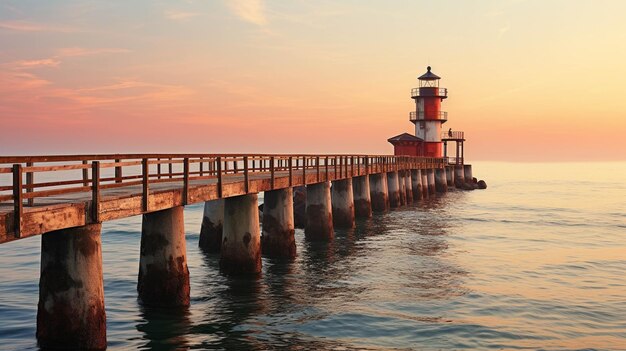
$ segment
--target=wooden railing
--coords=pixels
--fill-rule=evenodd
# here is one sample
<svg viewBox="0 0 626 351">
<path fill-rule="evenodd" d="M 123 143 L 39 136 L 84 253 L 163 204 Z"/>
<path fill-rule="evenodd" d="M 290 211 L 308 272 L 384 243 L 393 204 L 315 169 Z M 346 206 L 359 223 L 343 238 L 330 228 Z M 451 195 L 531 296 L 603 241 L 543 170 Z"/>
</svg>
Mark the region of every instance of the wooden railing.
<svg viewBox="0 0 626 351">
<path fill-rule="evenodd" d="M 450 131 L 443 131 L 441 134 L 441 139 L 444 140 L 464 140 L 464 132 L 462 131 L 454 131 L 448 130 Z"/>
<path fill-rule="evenodd" d="M 158 183 L 182 183 L 183 204 L 187 204 L 190 182 L 211 179 L 217 181 L 218 197 L 222 197 L 222 185 L 228 177 L 243 177 L 246 193 L 251 176 L 264 175 L 269 178 L 273 190 L 275 177 L 289 177 L 289 185 L 293 185 L 293 177 L 299 172 L 304 175 L 313 173 L 317 182 L 397 170 L 435 168 L 444 167 L 446 159 L 437 158 L 379 155 L 252 155 L 230 154 L 117 154 L 107 155 L 31 156 L 0 157 L 0 205 L 13 203 L 15 235 L 19 237 L 24 206 L 37 206 L 37 200 L 58 195 L 71 196 L 78 193 L 91 193 L 91 218 L 98 223 L 101 190 L 133 186 L 141 187 L 143 210 L 148 212 L 148 196 L 151 186 Z"/>
</svg>

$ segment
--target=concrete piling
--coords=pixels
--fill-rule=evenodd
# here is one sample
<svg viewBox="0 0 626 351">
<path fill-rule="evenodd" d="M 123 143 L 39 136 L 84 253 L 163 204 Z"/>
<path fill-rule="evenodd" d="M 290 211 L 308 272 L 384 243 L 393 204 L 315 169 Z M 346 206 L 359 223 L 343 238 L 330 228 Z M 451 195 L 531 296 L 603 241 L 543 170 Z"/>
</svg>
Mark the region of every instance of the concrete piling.
<svg viewBox="0 0 626 351">
<path fill-rule="evenodd" d="M 334 227 L 341 228 L 353 228 L 355 225 L 355 213 L 354 206 L 353 185 L 352 178 L 345 179 L 332 181 L 331 193 L 331 197 L 333 221 Z"/>
<path fill-rule="evenodd" d="M 149 213 L 143 215 L 138 283 L 137 288 L 141 302 L 146 305 L 163 307 L 168 306 L 188 306 L 190 301 L 190 291 L 189 274 L 186 256 L 186 245 L 184 227 L 183 207 L 179 206 L 165 210 Z"/>
<path fill-rule="evenodd" d="M 219 199 L 205 202 L 204 207 L 203 219 L 200 233 L 199 244 L 200 248 L 207 252 L 219 252 L 221 247 L 223 227 L 224 211 L 224 199 Z"/>
<path fill-rule="evenodd" d="M 104 304 L 101 244 L 101 224 L 90 224 L 85 226 L 54 231 L 42 235 L 41 264 L 36 334 L 40 349 L 92 349 L 101 350 L 106 348 L 106 318 Z"/>
<path fill-rule="evenodd" d="M 422 197 L 422 181 L 421 170 L 417 169 L 418 170 L 412 170 L 411 173 L 411 178 L 413 195 L 413 199 L 416 200 L 420 200 Z"/>
<path fill-rule="evenodd" d="M 320 183 L 312 184 L 307 185 L 307 193 L 306 206 L 307 222 L 305 230 L 305 235 L 307 239 L 314 240 L 332 240 L 334 236 L 333 218 L 332 209 L 330 187 L 330 182 L 324 182 Z"/>
<path fill-rule="evenodd" d="M 354 177 L 352 181 L 353 189 L 354 204 L 354 208 L 355 216 L 359 218 L 368 218 L 372 216 L 372 209 L 370 189 L 370 185 L 369 176 L 362 176 Z"/>
<path fill-rule="evenodd" d="M 429 197 L 428 178 L 428 170 L 426 169 L 422 169 L 421 172 L 422 198 L 427 198 Z"/>
<path fill-rule="evenodd" d="M 472 166 L 467 164 L 463 166 L 464 180 L 467 183 L 473 183 Z"/>
<path fill-rule="evenodd" d="M 402 170 L 397 172 L 398 174 L 399 189 L 400 201 L 400 205 L 403 206 L 407 204 L 406 191 L 406 186 L 404 178 L 405 178 L 405 172 L 406 171 Z"/>
<path fill-rule="evenodd" d="M 240 275 L 257 274 L 261 272 L 261 251 L 258 206 L 258 194 L 248 194 L 239 196 L 225 198 L 224 207 L 224 226 L 222 243 L 220 257 L 220 269 L 223 273 L 231 275 Z"/>
<path fill-rule="evenodd" d="M 262 254 L 271 257 L 275 257 L 292 258 L 296 256 L 296 246 L 294 234 L 295 230 L 294 223 L 293 192 L 292 188 L 286 188 L 264 192 L 264 199 L 261 244 Z"/>
<path fill-rule="evenodd" d="M 453 187 L 454 185 L 454 166 L 446 166 L 446 178 L 447 186 L 449 187 Z"/>
<path fill-rule="evenodd" d="M 462 188 L 463 183 L 465 182 L 464 179 L 464 169 L 463 165 L 455 165 L 454 172 L 454 179 L 456 188 Z"/>
<path fill-rule="evenodd" d="M 396 208 L 401 206 L 400 191 L 400 187 L 399 183 L 398 172 L 393 171 L 391 172 L 387 172 L 387 182 L 390 208 Z"/>
<path fill-rule="evenodd" d="M 435 181 L 436 191 L 441 193 L 446 192 L 447 192 L 447 188 L 446 169 L 444 168 L 437 168 L 435 171 Z"/>
<path fill-rule="evenodd" d="M 432 195 L 436 193 L 435 173 L 434 169 L 427 169 L 428 187 L 428 191 L 430 195 Z"/>
<path fill-rule="evenodd" d="M 404 179 L 403 179 L 405 186 L 405 191 L 406 203 L 409 204 L 413 202 L 413 198 L 412 179 L 411 170 L 406 170 L 404 173 Z"/>
<path fill-rule="evenodd" d="M 389 208 L 389 203 L 387 181 L 387 177 L 385 173 L 381 173 L 377 174 L 373 174 L 369 175 L 370 187 L 370 194 L 371 198 L 372 210 L 376 212 L 386 212 Z"/>
</svg>

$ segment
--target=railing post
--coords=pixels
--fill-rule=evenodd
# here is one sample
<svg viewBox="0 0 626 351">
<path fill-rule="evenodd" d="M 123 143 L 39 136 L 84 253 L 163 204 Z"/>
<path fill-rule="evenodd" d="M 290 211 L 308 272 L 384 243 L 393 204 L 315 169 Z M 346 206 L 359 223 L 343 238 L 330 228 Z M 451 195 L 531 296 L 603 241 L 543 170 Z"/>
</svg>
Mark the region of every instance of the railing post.
<svg viewBox="0 0 626 351">
<path fill-rule="evenodd" d="M 115 178 L 116 178 L 115 182 L 117 183 L 121 183 L 122 181 L 122 179 L 121 179 L 123 175 L 121 166 L 116 166 L 115 169 Z M 116 164 L 122 161 L 119 159 L 115 159 Z"/>
<path fill-rule="evenodd" d="M 320 157 L 318 156 L 317 155 L 315 160 L 316 164 L 316 175 L 317 173 L 316 179 L 319 184 L 320 180 Z"/>
<path fill-rule="evenodd" d="M 190 169 L 190 165 L 189 158 L 184 158 L 183 167 L 183 205 L 187 205 L 189 202 L 189 187 Z"/>
<path fill-rule="evenodd" d="M 99 185 L 100 177 L 100 161 L 93 161 L 91 165 L 92 167 L 92 208 L 91 206 L 92 214 L 91 212 L 92 220 L 96 223 L 100 223 L 99 211 L 100 197 L 100 183 Z"/>
<path fill-rule="evenodd" d="M 89 181 L 88 170 L 87 168 L 83 168 L 82 170 L 82 174 L 83 186 L 87 186 L 89 185 Z M 82 163 L 83 165 L 87 165 L 88 164 L 87 160 L 83 160 Z M 29 184 L 28 181 L 28 176 L 29 174 L 27 172 L 27 184 Z M 28 167 L 28 164 L 27 165 Z"/>
<path fill-rule="evenodd" d="M 217 187 L 218 197 L 221 198 L 223 197 L 223 191 L 222 176 L 222 172 L 221 157 L 217 157 L 216 162 L 217 171 L 216 169 L 217 177 Z"/>
<path fill-rule="evenodd" d="M 149 195 L 149 166 L 147 158 L 142 158 L 142 189 L 143 187 L 142 196 L 142 206 L 143 212 L 147 212 L 149 208 Z M 171 177 L 171 172 L 170 175 Z"/>
<path fill-rule="evenodd" d="M 352 156 L 350 158 L 351 175 L 351 177 L 354 177 L 355 176 L 354 171 L 354 164 L 355 158 L 356 157 Z"/>
<path fill-rule="evenodd" d="M 32 187 L 34 183 L 34 173 L 32 172 L 26 172 L 26 181 L 27 187 L 25 192 L 30 193 L 34 191 L 34 188 Z M 30 197 L 26 200 L 29 207 L 35 206 L 34 205 L 34 198 Z M 27 167 L 32 167 L 34 163 L 31 162 L 27 163 Z"/>
<path fill-rule="evenodd" d="M 161 162 L 160 164 L 161 158 L 157 158 L 158 163 L 157 166 L 157 178 L 160 179 L 161 179 Z"/>
<path fill-rule="evenodd" d="M 170 179 L 173 178 L 173 165 L 171 161 L 172 161 L 172 159 L 170 156 L 169 161 L 170 161 L 168 165 L 169 177 Z"/>
<path fill-rule="evenodd" d="M 329 179 L 329 158 L 327 155 L 325 158 L 325 181 L 328 181 Z"/>
<path fill-rule="evenodd" d="M 303 184 L 305 185 L 307 184 L 306 177 L 307 161 L 307 157 L 305 156 L 303 156 L 303 169 L 302 173 L 303 177 Z"/>
<path fill-rule="evenodd" d="M 293 164 L 292 156 L 289 156 L 288 160 L 289 174 L 289 186 L 292 187 L 293 183 L 293 170 L 292 168 Z"/>
<path fill-rule="evenodd" d="M 16 238 L 21 238 L 22 230 L 23 204 L 23 199 L 22 195 L 23 189 L 22 168 L 21 164 L 13 164 L 13 191 L 14 213 L 14 230 Z"/>
<path fill-rule="evenodd" d="M 249 192 L 249 173 L 248 160 L 248 156 L 244 156 L 243 158 L 244 174 L 244 190 L 247 195 Z"/>
<path fill-rule="evenodd" d="M 271 185 L 271 189 L 274 190 L 275 184 L 275 165 L 274 167 L 275 160 L 274 156 L 271 156 L 270 159 L 270 171 L 271 179 L 270 177 Z"/>
<path fill-rule="evenodd" d="M 203 159 L 204 158 L 200 157 L 199 168 L 199 176 L 203 176 L 204 172 L 204 164 Z"/>
</svg>

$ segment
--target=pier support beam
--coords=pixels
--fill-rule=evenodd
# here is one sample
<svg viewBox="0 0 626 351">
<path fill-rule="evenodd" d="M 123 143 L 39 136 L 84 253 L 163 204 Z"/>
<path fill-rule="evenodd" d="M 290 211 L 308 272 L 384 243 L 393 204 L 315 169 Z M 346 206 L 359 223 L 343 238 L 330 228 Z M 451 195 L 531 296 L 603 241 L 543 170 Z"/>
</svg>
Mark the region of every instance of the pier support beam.
<svg viewBox="0 0 626 351">
<path fill-rule="evenodd" d="M 101 224 L 91 224 L 85 226 L 54 231 L 42 235 L 41 268 L 39 287 L 39 299 L 37 317 L 37 340 L 41 349 L 95 349 L 100 350 L 106 348 L 106 319 L 104 303 L 101 244 Z"/>
<path fill-rule="evenodd" d="M 432 195 L 436 193 L 435 177 L 435 173 L 434 169 L 429 169 L 427 170 L 428 186 L 428 191 L 430 195 Z"/>
<path fill-rule="evenodd" d="M 466 183 L 472 184 L 473 183 L 472 166 L 467 164 L 463 166 L 464 179 Z"/>
<path fill-rule="evenodd" d="M 334 227 L 341 228 L 351 228 L 355 227 L 355 213 L 354 206 L 353 185 L 352 178 L 346 178 L 348 179 L 337 180 L 332 182 L 331 193 L 332 203 L 333 221 Z"/>
<path fill-rule="evenodd" d="M 421 177 L 422 183 L 421 181 L 422 189 L 422 198 L 427 198 L 429 197 L 428 178 L 428 170 L 426 169 L 422 169 L 421 172 Z"/>
<path fill-rule="evenodd" d="M 183 207 L 179 206 L 170 209 L 149 213 L 143 215 L 138 283 L 137 288 L 140 300 L 143 304 L 153 306 L 188 306 L 190 301 L 190 292 L 189 273 L 186 256 L 186 245 L 184 227 Z"/>
<path fill-rule="evenodd" d="M 399 189 L 400 201 L 400 205 L 403 206 L 407 204 L 406 191 L 406 186 L 404 178 L 405 178 L 405 172 L 406 171 L 402 170 L 397 172 L 398 174 Z"/>
<path fill-rule="evenodd" d="M 418 170 L 412 170 L 411 173 L 411 177 L 413 196 L 414 200 L 418 200 L 422 198 L 422 183 L 421 185 L 422 179 L 421 174 L 421 170 L 417 169 Z"/>
<path fill-rule="evenodd" d="M 258 194 L 248 194 L 239 196 L 224 198 L 224 226 L 222 243 L 220 255 L 220 269 L 224 274 L 237 275 L 257 274 L 261 272 L 261 255 L 260 232 L 258 205 Z"/>
<path fill-rule="evenodd" d="M 389 198 L 389 203 L 391 208 L 395 208 L 400 207 L 401 203 L 400 194 L 400 187 L 399 183 L 398 172 L 387 172 L 387 182 Z"/>
<path fill-rule="evenodd" d="M 199 243 L 199 247 L 205 251 L 210 252 L 219 252 L 221 247 L 223 227 L 224 211 L 224 199 L 213 200 L 205 202 L 204 207 L 203 219 L 200 234 Z"/>
<path fill-rule="evenodd" d="M 372 210 L 376 212 L 384 212 L 389 210 L 389 203 L 387 181 L 387 177 L 385 173 L 378 173 L 369 175 Z"/>
<path fill-rule="evenodd" d="M 435 171 L 435 179 L 436 191 L 442 193 L 447 192 L 446 168 L 437 168 Z"/>
<path fill-rule="evenodd" d="M 360 176 L 352 178 L 353 186 L 354 206 L 355 216 L 359 218 L 368 218 L 372 216 L 372 209 L 370 189 L 370 183 L 369 178 L 366 174 L 365 176 Z"/>
<path fill-rule="evenodd" d="M 453 187 L 454 185 L 454 166 L 446 166 L 446 178 L 447 186 L 449 187 Z"/>
<path fill-rule="evenodd" d="M 454 179 L 456 188 L 461 188 L 463 187 L 464 179 L 464 170 L 463 165 L 455 165 L 454 174 Z"/>
<path fill-rule="evenodd" d="M 294 234 L 295 231 L 294 224 L 293 194 L 292 187 L 264 192 L 264 199 L 261 243 L 262 254 L 271 257 L 294 258 L 296 255 L 296 246 Z"/>
<path fill-rule="evenodd" d="M 413 202 L 413 198 L 412 179 L 411 170 L 405 170 L 404 175 L 404 179 L 403 179 L 405 186 L 405 191 L 406 203 L 409 204 Z"/>
<path fill-rule="evenodd" d="M 305 235 L 307 239 L 314 240 L 332 240 L 334 236 L 333 219 L 330 188 L 330 182 L 323 182 L 321 183 L 311 184 L 307 185 L 306 213 L 307 217 L 307 222 L 305 230 Z"/>
</svg>

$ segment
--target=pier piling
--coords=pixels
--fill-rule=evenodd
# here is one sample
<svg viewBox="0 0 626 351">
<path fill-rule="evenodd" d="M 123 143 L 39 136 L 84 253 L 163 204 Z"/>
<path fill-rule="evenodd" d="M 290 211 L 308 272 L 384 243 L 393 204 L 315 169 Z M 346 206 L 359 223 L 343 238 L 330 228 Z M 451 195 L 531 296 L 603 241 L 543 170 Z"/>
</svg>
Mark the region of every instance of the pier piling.
<svg viewBox="0 0 626 351">
<path fill-rule="evenodd" d="M 412 179 L 411 170 L 405 170 L 403 179 L 405 186 L 405 191 L 406 203 L 409 204 L 413 202 L 413 198 Z"/>
<path fill-rule="evenodd" d="M 427 169 L 422 169 L 421 172 L 421 182 L 422 188 L 421 195 L 422 193 L 422 198 L 427 198 L 429 197 L 428 178 L 428 174 Z"/>
<path fill-rule="evenodd" d="M 454 185 L 454 166 L 446 166 L 446 178 L 447 186 L 449 187 L 453 187 Z"/>
<path fill-rule="evenodd" d="M 262 230 L 261 242 L 262 254 L 271 257 L 275 257 L 292 258 L 296 256 L 296 246 L 294 234 L 295 230 L 294 225 L 293 192 L 292 188 L 285 188 L 264 192 L 264 200 Z"/>
<path fill-rule="evenodd" d="M 305 234 L 306 238 L 310 240 L 332 240 L 334 236 L 333 218 L 332 209 L 330 187 L 330 182 L 324 182 L 320 183 L 312 184 L 307 185 L 306 211 L 307 219 Z"/>
<path fill-rule="evenodd" d="M 368 218 L 372 216 L 372 209 L 370 189 L 370 181 L 368 175 L 353 177 L 353 187 L 354 207 L 355 217 L 362 218 Z"/>
<path fill-rule="evenodd" d="M 418 170 L 412 170 L 411 173 L 411 177 L 413 196 L 414 200 L 420 200 L 422 197 L 422 181 L 421 170 L 417 169 Z"/>
<path fill-rule="evenodd" d="M 387 181 L 389 201 L 390 208 L 396 208 L 401 206 L 400 191 L 398 172 L 392 171 L 394 172 L 387 172 Z"/>
<path fill-rule="evenodd" d="M 353 228 L 355 225 L 355 213 L 354 206 L 353 185 L 352 178 L 333 181 L 331 189 L 333 220 L 334 226 L 338 228 Z"/>
<path fill-rule="evenodd" d="M 435 179 L 436 191 L 440 193 L 447 192 L 447 188 L 446 169 L 444 168 L 437 168 L 435 171 Z"/>
<path fill-rule="evenodd" d="M 141 302 L 146 305 L 163 307 L 176 306 L 188 306 L 190 301 L 190 294 L 189 271 L 187 265 L 183 210 L 182 205 L 172 208 L 143 215 L 141 241 L 139 274 L 137 289 Z"/>
<path fill-rule="evenodd" d="M 100 350 L 106 348 L 106 318 L 104 304 L 101 243 L 101 224 L 90 224 L 85 226 L 53 231 L 42 235 L 41 268 L 39 287 L 39 299 L 37 315 L 37 330 L 36 334 L 39 345 L 42 349 L 93 349 Z"/>
<path fill-rule="evenodd" d="M 454 171 L 454 175 L 455 187 L 458 188 L 463 188 L 464 178 L 464 169 L 463 165 L 455 165 Z"/>
<path fill-rule="evenodd" d="M 204 209 L 199 241 L 199 247 L 207 252 L 219 252 L 220 250 L 222 240 L 224 213 L 224 199 L 218 199 L 216 200 L 208 201 L 204 203 Z"/>
<path fill-rule="evenodd" d="M 261 272 L 261 254 L 260 231 L 258 208 L 258 194 L 243 195 L 225 198 L 224 203 L 224 226 L 222 244 L 220 254 L 220 269 L 223 273 L 231 275 L 240 275 L 257 274 Z"/>
<path fill-rule="evenodd" d="M 429 195 L 434 195 L 436 192 L 435 173 L 435 171 L 432 167 L 431 169 L 427 169 L 427 173 L 428 189 Z"/>
<path fill-rule="evenodd" d="M 387 183 L 387 177 L 385 173 L 378 173 L 369 175 L 370 185 L 370 192 L 372 208 L 372 211 L 379 212 L 384 212 L 389 210 L 389 199 Z"/>
<path fill-rule="evenodd" d="M 472 166 L 468 164 L 466 164 L 464 165 L 463 166 L 464 179 L 465 183 L 473 184 Z"/>
</svg>

